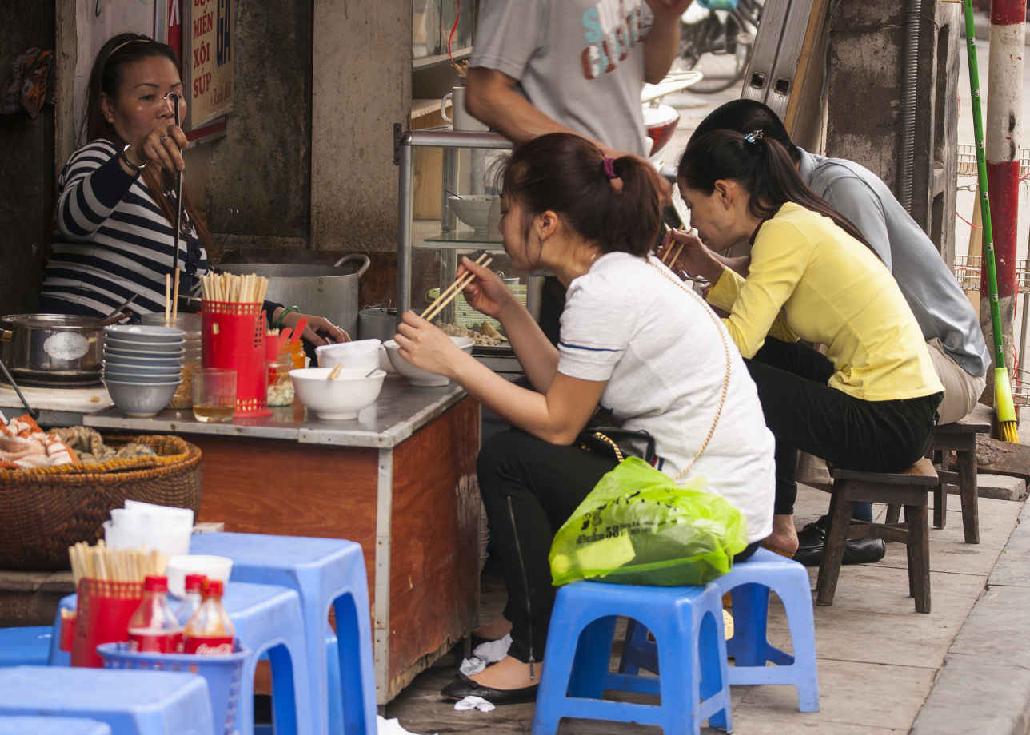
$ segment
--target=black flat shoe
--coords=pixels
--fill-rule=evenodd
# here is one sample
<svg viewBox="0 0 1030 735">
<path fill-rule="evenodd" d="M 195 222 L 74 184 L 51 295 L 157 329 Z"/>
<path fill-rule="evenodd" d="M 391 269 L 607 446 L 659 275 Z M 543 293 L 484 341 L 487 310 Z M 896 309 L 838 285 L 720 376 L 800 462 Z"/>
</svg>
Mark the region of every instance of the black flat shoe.
<svg viewBox="0 0 1030 735">
<path fill-rule="evenodd" d="M 483 686 L 463 674 L 459 673 L 454 680 L 441 690 L 441 696 L 447 700 L 459 701 L 469 696 L 480 697 L 497 706 L 535 702 L 537 694 L 538 684 L 516 689 L 496 689 Z"/>
<path fill-rule="evenodd" d="M 846 565 L 873 563 L 880 561 L 885 555 L 885 544 L 882 539 L 866 538 L 867 539 L 848 540 L 845 545 L 842 563 Z M 814 533 L 802 540 L 799 533 L 800 546 L 793 558 L 805 566 L 820 566 L 825 549 L 825 531 L 821 539 L 817 540 L 813 538 Z"/>
</svg>

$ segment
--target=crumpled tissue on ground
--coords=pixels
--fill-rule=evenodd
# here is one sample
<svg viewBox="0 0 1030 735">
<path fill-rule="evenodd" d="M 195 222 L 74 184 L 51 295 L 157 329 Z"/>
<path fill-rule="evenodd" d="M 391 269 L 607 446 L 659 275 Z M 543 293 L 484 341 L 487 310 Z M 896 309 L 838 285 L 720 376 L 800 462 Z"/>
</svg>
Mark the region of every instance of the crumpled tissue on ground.
<svg viewBox="0 0 1030 735">
<path fill-rule="evenodd" d="M 487 662 L 475 656 L 463 660 L 459 667 L 459 671 L 466 676 L 472 676 L 484 670 L 487 666 Z"/>
<path fill-rule="evenodd" d="M 503 638 L 493 641 L 489 641 L 482 643 L 475 648 L 473 652 L 474 657 L 482 660 L 489 664 L 497 662 L 503 659 L 507 654 L 512 642 L 512 638 L 510 634 L 506 634 Z"/>
<path fill-rule="evenodd" d="M 415 735 L 401 726 L 396 718 L 387 720 L 381 716 L 377 716 L 377 735 Z"/>
<path fill-rule="evenodd" d="M 458 711 L 477 710 L 486 713 L 493 711 L 496 706 L 481 697 L 475 696 L 468 696 L 454 704 L 454 709 Z"/>
</svg>

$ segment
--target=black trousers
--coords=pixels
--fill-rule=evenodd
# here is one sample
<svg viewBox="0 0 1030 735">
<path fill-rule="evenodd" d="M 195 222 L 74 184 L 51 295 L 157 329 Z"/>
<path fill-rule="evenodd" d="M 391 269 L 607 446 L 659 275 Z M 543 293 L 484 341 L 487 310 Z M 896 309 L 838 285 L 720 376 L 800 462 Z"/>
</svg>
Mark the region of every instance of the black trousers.
<svg viewBox="0 0 1030 735">
<path fill-rule="evenodd" d="M 789 344 L 768 338 L 766 344 L 747 365 L 757 388 L 767 424 L 776 439 L 776 497 L 774 509 L 775 514 L 792 514 L 796 494 L 795 475 L 798 449 L 820 457 L 838 467 L 863 471 L 888 472 L 905 469 L 925 454 L 929 444 L 942 394 L 900 400 L 868 401 L 852 397 L 826 384 L 835 370 L 830 360 L 810 347 L 799 343 Z"/>
<path fill-rule="evenodd" d="M 508 602 L 503 615 L 512 622 L 512 645 L 508 654 L 523 662 L 542 661 L 555 590 L 552 585 L 548 557 L 554 534 L 604 475 L 617 465 L 614 457 L 591 453 L 574 446 L 552 445 L 515 428 L 495 435 L 485 442 L 478 459 L 478 479 L 488 518 L 492 546 L 500 561 L 508 593 Z M 750 556 L 758 546 L 752 544 L 735 557 L 739 561 Z"/>
</svg>

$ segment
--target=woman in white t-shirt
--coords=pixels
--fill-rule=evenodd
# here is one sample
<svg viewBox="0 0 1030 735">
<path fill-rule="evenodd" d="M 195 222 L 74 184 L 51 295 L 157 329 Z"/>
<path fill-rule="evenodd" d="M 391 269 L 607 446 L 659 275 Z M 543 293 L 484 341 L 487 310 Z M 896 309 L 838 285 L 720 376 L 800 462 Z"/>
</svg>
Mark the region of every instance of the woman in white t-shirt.
<svg viewBox="0 0 1030 735">
<path fill-rule="evenodd" d="M 711 440 L 691 470 L 744 513 L 750 543 L 746 555 L 771 531 L 774 484 L 773 439 L 765 424 L 754 384 L 725 330 L 706 305 L 649 254 L 657 240 L 660 221 L 658 178 L 650 165 L 637 157 L 606 158 L 594 144 L 573 134 L 547 134 L 517 148 L 504 173 L 501 228 L 506 252 L 519 270 L 551 270 L 568 288 L 558 348 L 551 345 L 530 315 L 493 273 L 465 259 L 463 267 L 477 276 L 464 295 L 477 310 L 500 321 L 535 391 L 515 386 L 454 346 L 440 330 L 410 312 L 404 316 L 397 338 L 403 356 L 423 368 L 447 375 L 516 427 L 487 441 L 479 456 L 478 477 L 496 552 L 501 561 L 509 595 L 505 616 L 512 623 L 509 656 L 476 675 L 460 677 L 442 691 L 445 697 L 483 696 L 495 704 L 533 701 L 554 593 L 547 557 L 553 534 L 605 473 L 615 466 L 614 458 L 584 451 L 572 443 L 599 406 L 609 409 L 625 428 L 647 430 L 655 440 L 658 468 L 673 476 L 685 468 L 701 447 L 717 415 L 729 355 L 729 382 L 724 406 Z"/>
</svg>

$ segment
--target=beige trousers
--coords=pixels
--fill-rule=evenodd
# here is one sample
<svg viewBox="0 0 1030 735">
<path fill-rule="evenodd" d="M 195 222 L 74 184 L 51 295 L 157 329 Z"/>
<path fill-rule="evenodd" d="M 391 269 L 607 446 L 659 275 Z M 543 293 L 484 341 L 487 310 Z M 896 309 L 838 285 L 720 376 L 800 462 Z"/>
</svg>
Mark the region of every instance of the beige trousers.
<svg viewBox="0 0 1030 735">
<path fill-rule="evenodd" d="M 968 415 L 975 407 L 986 385 L 986 376 L 978 377 L 971 376 L 943 351 L 939 340 L 935 339 L 926 343 L 936 372 L 944 388 L 944 398 L 938 409 L 940 424 L 952 423 Z"/>
</svg>

